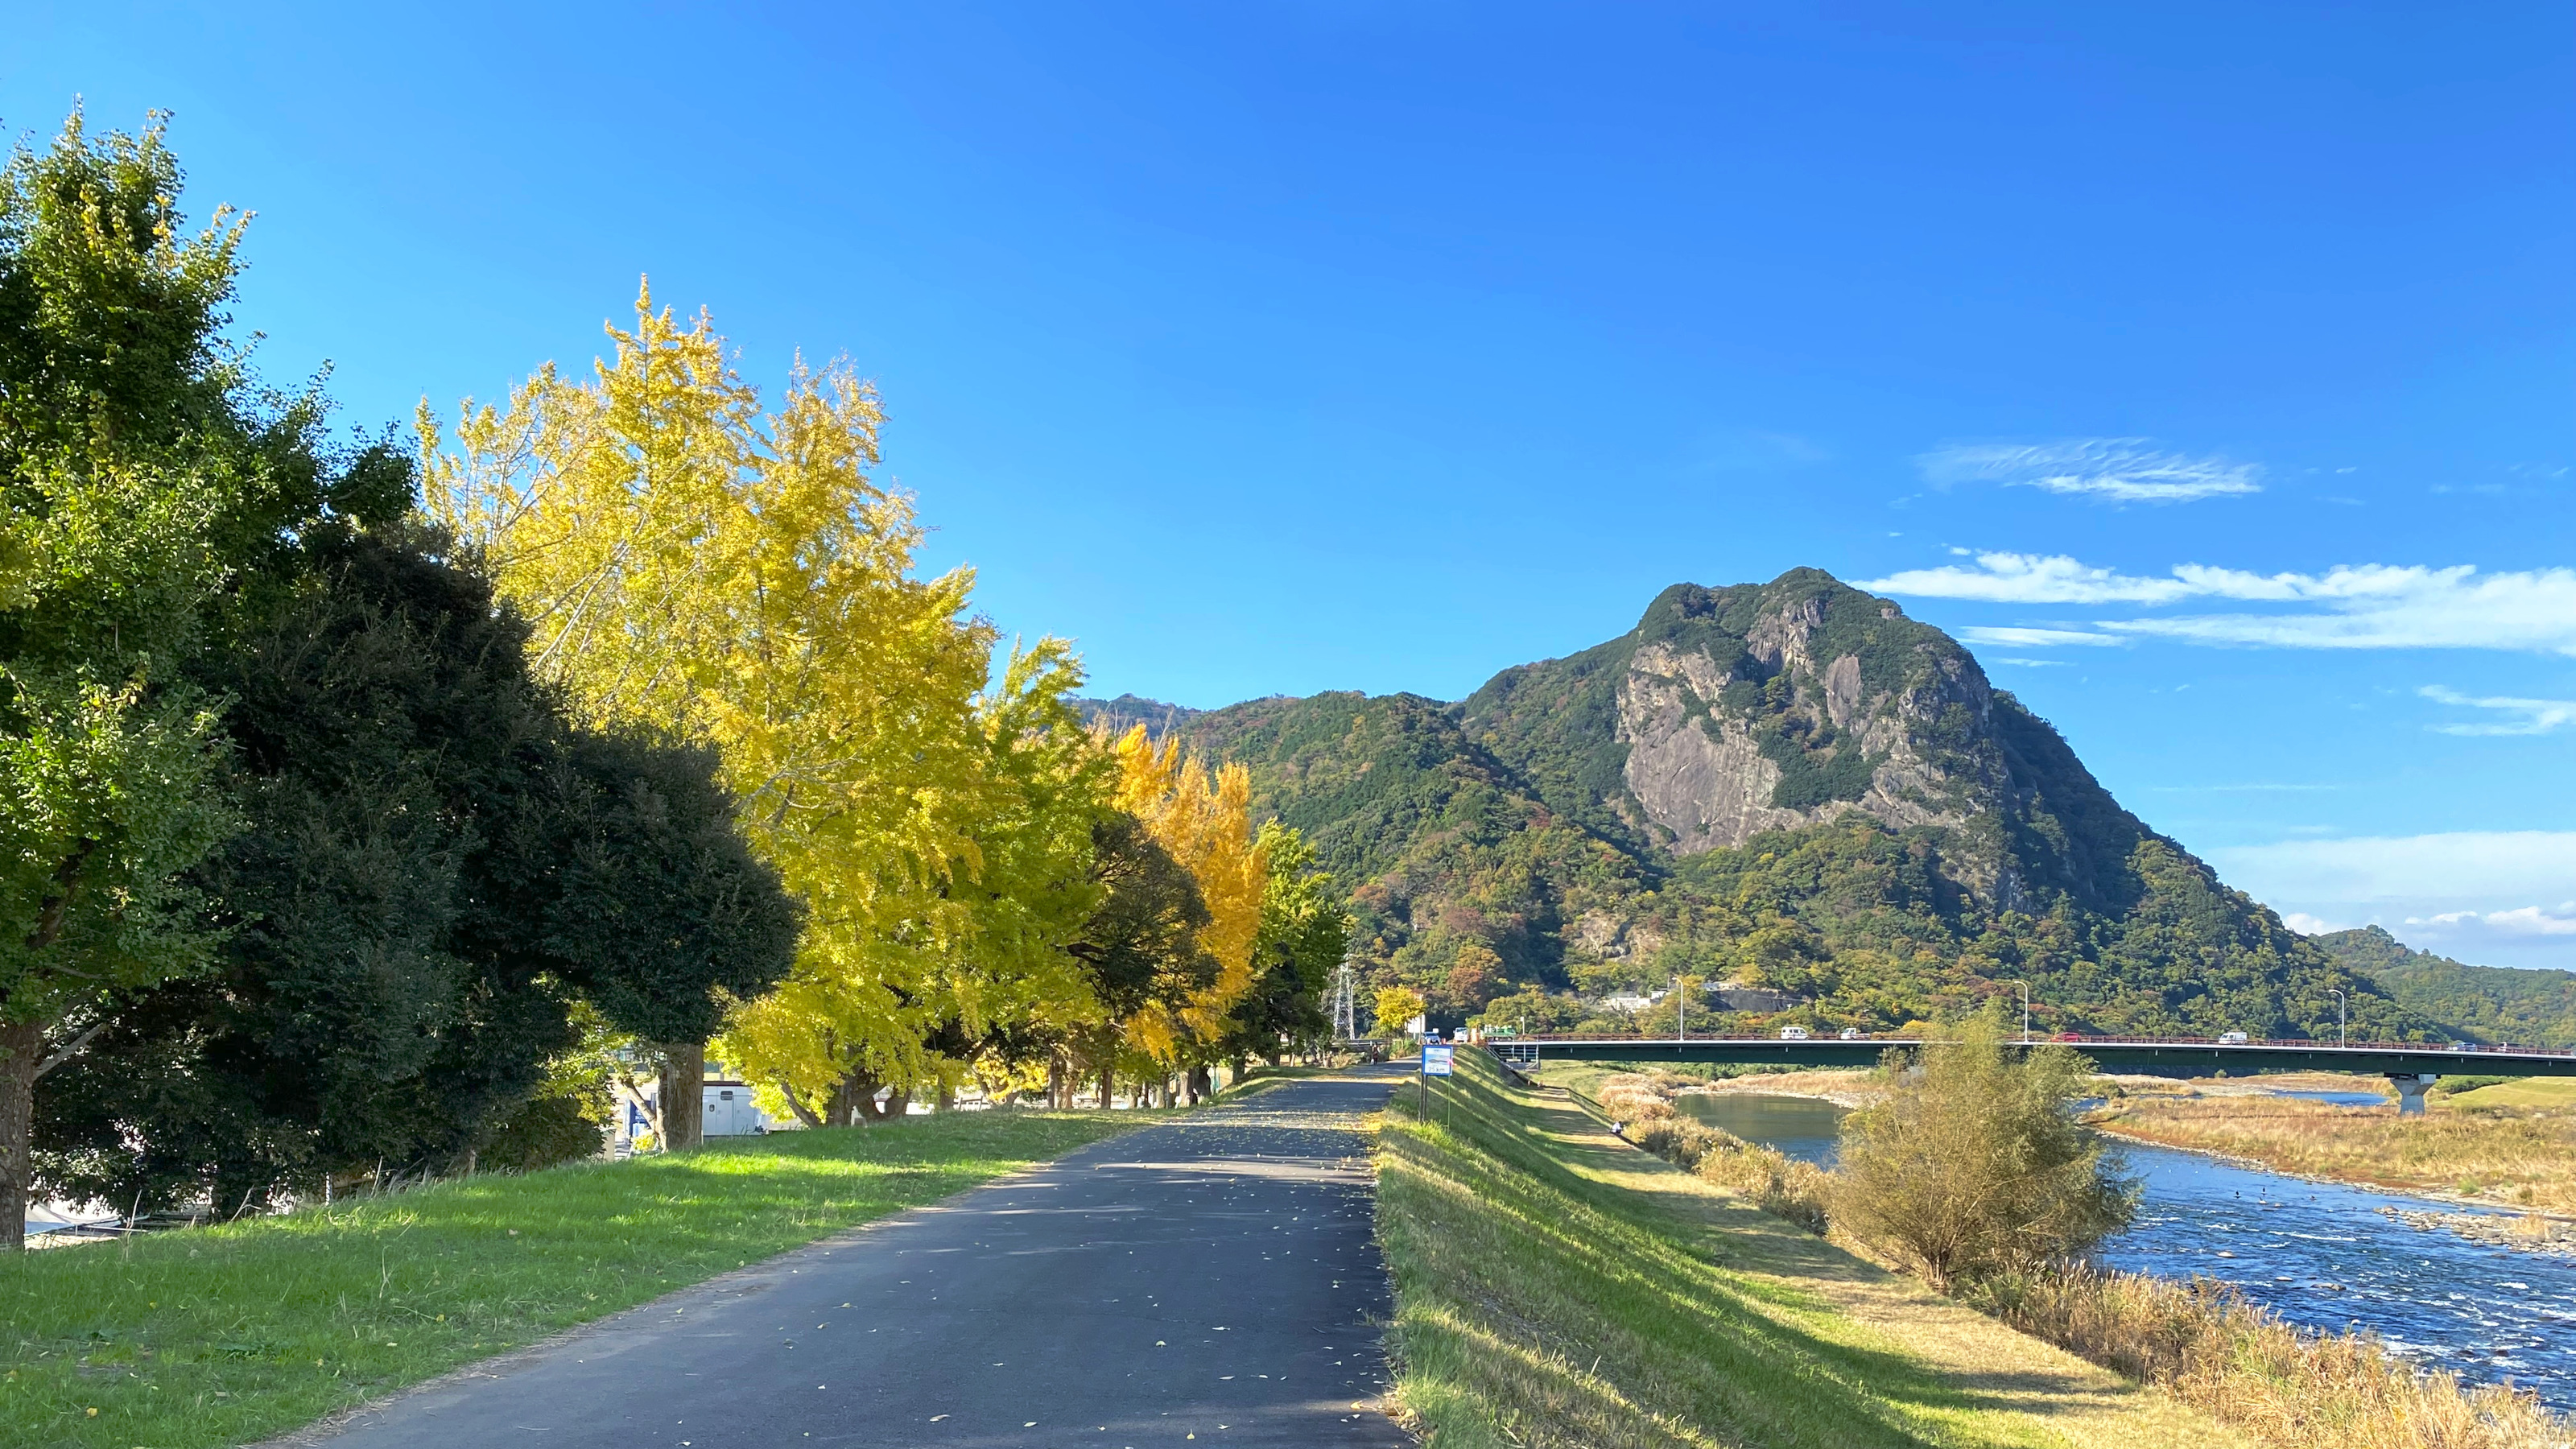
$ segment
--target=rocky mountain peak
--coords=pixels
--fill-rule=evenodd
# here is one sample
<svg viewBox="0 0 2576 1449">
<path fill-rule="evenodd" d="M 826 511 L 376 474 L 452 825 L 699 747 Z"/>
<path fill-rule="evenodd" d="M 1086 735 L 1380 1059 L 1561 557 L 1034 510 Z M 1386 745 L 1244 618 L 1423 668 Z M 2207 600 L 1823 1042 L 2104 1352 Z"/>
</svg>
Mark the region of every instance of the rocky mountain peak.
<svg viewBox="0 0 2576 1449">
<path fill-rule="evenodd" d="M 1497 958 L 1521 995 L 1653 987 L 1682 971 L 1795 997 L 1821 1021 L 1888 1024 L 1961 1011 L 2023 979 L 2069 1023 L 2121 1030 L 2310 1030 L 2341 989 L 2386 1032 L 2416 1030 L 2358 979 L 2117 804 L 2055 731 L 1989 682 L 1965 648 L 1895 606 L 1808 569 L 1760 585 L 1667 588 L 1628 632 L 1575 655 L 1504 669 L 1463 702 L 1339 693 L 1245 703 L 1199 715 L 1133 699 L 1085 703 L 1103 722 L 1158 724 L 1208 756 L 1246 763 L 1259 809 L 1302 831 L 1350 891 L 1374 979 L 1402 980 L 1463 1015 L 1504 989 L 1486 968 Z M 1730 1011 L 1786 1010 L 1746 997 Z"/>
<path fill-rule="evenodd" d="M 1642 622 L 1617 691 L 1617 739 L 1629 746 L 1622 776 L 1636 810 L 1670 848 L 1684 854 L 1740 844 L 1759 832 L 1821 823 L 1857 811 L 1893 827 L 1960 825 L 1977 810 L 1994 808 L 2000 779 L 1990 752 L 1974 748 L 1991 720 L 1992 692 L 1973 659 L 1940 632 L 1906 619 L 1895 605 L 1848 588 L 1814 570 L 1800 570 L 1757 589 L 1668 591 Z"/>
</svg>

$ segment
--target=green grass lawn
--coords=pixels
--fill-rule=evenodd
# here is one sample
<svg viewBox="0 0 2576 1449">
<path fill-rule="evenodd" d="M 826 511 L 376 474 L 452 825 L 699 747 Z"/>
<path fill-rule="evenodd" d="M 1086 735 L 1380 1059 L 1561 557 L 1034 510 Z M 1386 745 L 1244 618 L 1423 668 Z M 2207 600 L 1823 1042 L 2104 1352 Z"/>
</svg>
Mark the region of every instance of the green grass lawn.
<svg viewBox="0 0 2576 1449">
<path fill-rule="evenodd" d="M 2530 1077 L 2482 1087 L 2447 1097 L 2445 1104 L 2454 1107 L 2500 1106 L 2547 1109 L 2576 1108 L 2576 1078 L 2558 1077 Z"/>
<path fill-rule="evenodd" d="M 1169 1112 L 1051 1113 L 1015 1111 L 949 1113 L 882 1127 L 782 1133 L 673 1156 L 463 1179 L 329 1209 L 0 1258 L 0 1444 L 177 1449 L 252 1441 L 905 1207 L 926 1203 L 1109 1135 L 1177 1115 Z"/>
<path fill-rule="evenodd" d="M 1616 1141 L 1571 1098 L 1512 1089 L 1481 1054 L 1460 1051 L 1458 1075 L 1437 1088 L 1429 1126 L 1410 1120 L 1411 1091 L 1397 1093 L 1379 1144 L 1380 1231 L 1396 1286 L 1397 1399 L 1441 1449 L 1550 1445 L 1603 1449 L 1751 1444 L 1846 1449 L 1906 1446 L 2216 1446 L 2242 1442 L 2206 1419 L 1860 1261 L 1716 1188 Z"/>
</svg>

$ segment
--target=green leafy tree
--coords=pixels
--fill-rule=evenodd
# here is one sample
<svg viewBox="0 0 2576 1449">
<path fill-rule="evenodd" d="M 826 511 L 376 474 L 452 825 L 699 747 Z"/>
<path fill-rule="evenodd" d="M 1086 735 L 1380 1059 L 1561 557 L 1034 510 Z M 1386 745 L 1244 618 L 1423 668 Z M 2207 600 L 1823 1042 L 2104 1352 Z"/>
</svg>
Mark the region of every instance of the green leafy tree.
<svg viewBox="0 0 2576 1449">
<path fill-rule="evenodd" d="M 1274 820 L 1263 824 L 1258 837 L 1270 866 L 1253 958 L 1254 976 L 1250 990 L 1230 1008 L 1216 1050 L 1233 1061 L 1238 1078 L 1248 1057 L 1258 1055 L 1276 1064 L 1284 1049 L 1329 1035 L 1332 1028 L 1324 1003 L 1333 971 L 1348 953 L 1353 919 L 1332 879 L 1314 868 L 1315 849 L 1294 829 Z M 1205 1091 L 1204 1067 L 1194 1072 L 1193 1091 Z"/>
<path fill-rule="evenodd" d="M 1067 1033 L 1076 1064 L 1100 1074 L 1101 1107 L 1107 1108 L 1123 1039 L 1121 1024 L 1156 1006 L 1176 1012 L 1217 983 L 1220 964 L 1198 939 L 1211 916 L 1193 874 L 1134 815 L 1113 810 L 1095 824 L 1092 881 L 1103 893 L 1098 909 L 1065 951 L 1080 963 L 1098 1011 Z"/>
<path fill-rule="evenodd" d="M 240 222 L 225 214 L 191 237 L 178 210 L 179 173 L 158 129 L 93 139 L 76 113 L 49 148 L 19 147 L 0 176 L 0 773 L 0 1212 L 0 1246 L 16 1246 L 24 1228 L 36 1084 L 110 1024 L 127 993 L 202 969 L 216 940 L 185 877 L 235 826 L 218 786 L 217 705 L 186 682 L 186 668 L 237 576 L 288 543 L 288 529 L 318 513 L 348 477 L 329 478 L 310 444 L 317 408 L 258 395 L 217 335 L 236 272 Z"/>
<path fill-rule="evenodd" d="M 2135 1211 L 2137 1185 L 2119 1175 L 2098 1136 L 2075 1121 L 2071 1104 L 2088 1092 L 2093 1066 L 2066 1046 L 2042 1045 L 2019 1055 L 2007 1047 L 2001 1014 L 1990 1010 L 1970 1020 L 1951 1041 L 1888 1055 L 1882 1101 L 1853 1113 L 1844 1123 L 1830 1216 L 1837 1226 L 1900 1257 L 1942 1292 L 1995 1273 L 2026 1270 L 2072 1258 L 2128 1224 Z"/>
<path fill-rule="evenodd" d="M 621 1029 L 654 1037 L 705 1031 L 732 994 L 757 992 L 785 970 L 796 928 L 791 904 L 737 835 L 709 753 L 572 731 L 525 669 L 522 629 L 474 576 L 437 558 L 437 535 L 369 535 L 326 523 L 308 530 L 297 558 L 305 573 L 268 593 L 276 607 L 197 664 L 206 691 L 227 699 L 224 786 L 245 827 L 190 877 L 222 935 L 208 971 L 134 994 L 50 1086 L 38 1136 L 46 1179 L 71 1194 L 160 1202 L 209 1194 L 229 1211 L 340 1174 L 449 1169 L 499 1144 L 505 1161 L 524 1161 L 549 1072 L 548 1060 L 573 1042 L 566 1011 L 588 1000 Z"/>
<path fill-rule="evenodd" d="M 492 922 L 507 929 L 537 925 L 533 953 L 615 1027 L 645 1043 L 660 1069 L 657 1134 L 667 1149 L 699 1146 L 703 1124 L 698 1108 L 706 1042 L 737 1003 L 757 996 L 785 978 L 795 959 L 802 913 L 772 868 L 753 854 L 734 822 L 734 799 L 718 781 L 719 760 L 713 750 L 634 734 L 573 733 L 543 827 L 510 839 L 518 849 L 490 877 L 520 899 L 490 902 Z"/>
</svg>

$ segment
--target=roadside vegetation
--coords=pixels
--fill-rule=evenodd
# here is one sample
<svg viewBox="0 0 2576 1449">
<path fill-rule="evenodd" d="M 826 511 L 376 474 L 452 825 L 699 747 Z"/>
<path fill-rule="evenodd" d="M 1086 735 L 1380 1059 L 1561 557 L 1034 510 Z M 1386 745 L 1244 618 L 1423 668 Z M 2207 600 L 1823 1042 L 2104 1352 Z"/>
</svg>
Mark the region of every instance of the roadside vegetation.
<svg viewBox="0 0 2576 1449">
<path fill-rule="evenodd" d="M 2141 1441 L 2218 1447 L 2242 1442 L 2210 1420 L 1868 1264 L 1612 1137 L 1573 1095 L 1515 1087 L 1482 1053 L 1460 1053 L 1457 1076 L 1435 1086 L 1429 1122 L 1412 1120 L 1404 1092 L 1381 1137 L 1379 1222 L 1397 1292 L 1397 1402 L 1439 1449 L 1515 1446 L 1867 1446 L 2135 1445 Z"/>
<path fill-rule="evenodd" d="M 2576 1212 L 2576 1081 L 2531 1080 L 2485 1086 L 2434 1100 L 2425 1116 L 2400 1118 L 2389 1107 L 2352 1107 L 2274 1096 L 2123 1099 L 2095 1120 L 2103 1130 L 2140 1141 L 2243 1158 L 2284 1173 L 2400 1189 L 2467 1195 L 2503 1205 L 2553 1212 Z"/>
<path fill-rule="evenodd" d="M 99 1245 L 0 1255 L 0 1441 L 87 1449 L 210 1449 L 259 1439 L 872 1219 L 945 1196 L 1162 1116 L 1154 1113 L 1048 1113 L 1000 1110 L 918 1116 L 900 1125 L 773 1134 L 689 1152 L 452 1180 L 321 1208 Z"/>
<path fill-rule="evenodd" d="M 2502 1387 L 2467 1388 L 2451 1373 L 2420 1374 L 2369 1334 L 2315 1335 L 2294 1328 L 2216 1282 L 2095 1271 L 2081 1253 L 2128 1218 L 2127 1188 L 2068 1110 L 2091 1086 L 2082 1060 L 2043 1048 L 2024 1065 L 2002 1054 L 1992 1023 L 1969 1023 L 1960 1040 L 1883 1069 L 1868 1107 L 1847 1118 L 1839 1170 L 1827 1173 L 1675 1114 L 1668 1099 L 1686 1080 L 1662 1073 L 1609 1076 L 1600 1101 L 1632 1142 L 1878 1263 L 1902 1267 L 1998 1320 L 2163 1392 L 2274 1449 L 2562 1449 L 2576 1442 L 2576 1425 L 2550 1413 L 2532 1395 Z M 2234 1111 L 2278 1099 L 2224 1097 L 2210 1105 Z"/>
<path fill-rule="evenodd" d="M 49 144 L 19 143 L 0 165 L 0 869 L 0 1253 L 19 1247 L 30 1201 L 125 1217 L 244 1218 L 334 1201 L 356 1187 L 585 1159 L 634 1111 L 660 1147 L 695 1147 L 710 1052 L 777 1118 L 825 1128 L 884 1121 L 959 1093 L 1167 1105 L 1326 1038 L 1325 979 L 1347 954 L 1350 913 L 1299 831 L 1255 816 L 1246 771 L 1080 717 L 1081 662 L 1060 638 L 1008 645 L 975 610 L 971 570 L 924 576 L 917 500 L 880 478 L 881 399 L 846 361 L 797 368 L 764 393 L 703 311 L 687 319 L 643 293 L 590 367 L 533 360 L 492 405 L 420 410 L 413 432 L 337 433 L 326 394 L 262 383 L 231 326 L 248 217 L 227 207 L 192 225 L 158 114 L 137 133 L 95 129 L 76 111 Z"/>
</svg>

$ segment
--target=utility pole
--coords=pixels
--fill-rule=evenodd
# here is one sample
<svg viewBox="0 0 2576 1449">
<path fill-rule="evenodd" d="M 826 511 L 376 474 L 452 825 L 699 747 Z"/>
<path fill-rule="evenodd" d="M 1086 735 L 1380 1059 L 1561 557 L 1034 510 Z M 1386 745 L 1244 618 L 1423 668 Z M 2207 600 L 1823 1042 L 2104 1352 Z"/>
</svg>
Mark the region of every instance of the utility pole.
<svg viewBox="0 0 2576 1449">
<path fill-rule="evenodd" d="M 1682 1040 L 1687 1041 L 1687 994 L 1686 985 L 1687 977 L 1678 975 L 1674 978 L 1674 993 L 1677 1010 L 1677 1035 Z"/>
<path fill-rule="evenodd" d="M 1332 1007 L 1333 1027 L 1337 1039 L 1344 1042 L 1356 1041 L 1359 1035 L 1356 1023 L 1356 973 L 1353 963 L 1347 958 L 1337 967 Z"/>
<path fill-rule="evenodd" d="M 2020 989 L 2022 1002 L 2022 1044 L 2029 1045 L 2031 1032 L 2031 1011 L 2029 989 L 2026 981 L 2016 982 Z"/>
<path fill-rule="evenodd" d="M 2338 1000 L 2338 1047 L 2348 1047 L 2348 1018 L 2346 993 L 2342 990 L 2329 988 Z"/>
</svg>

